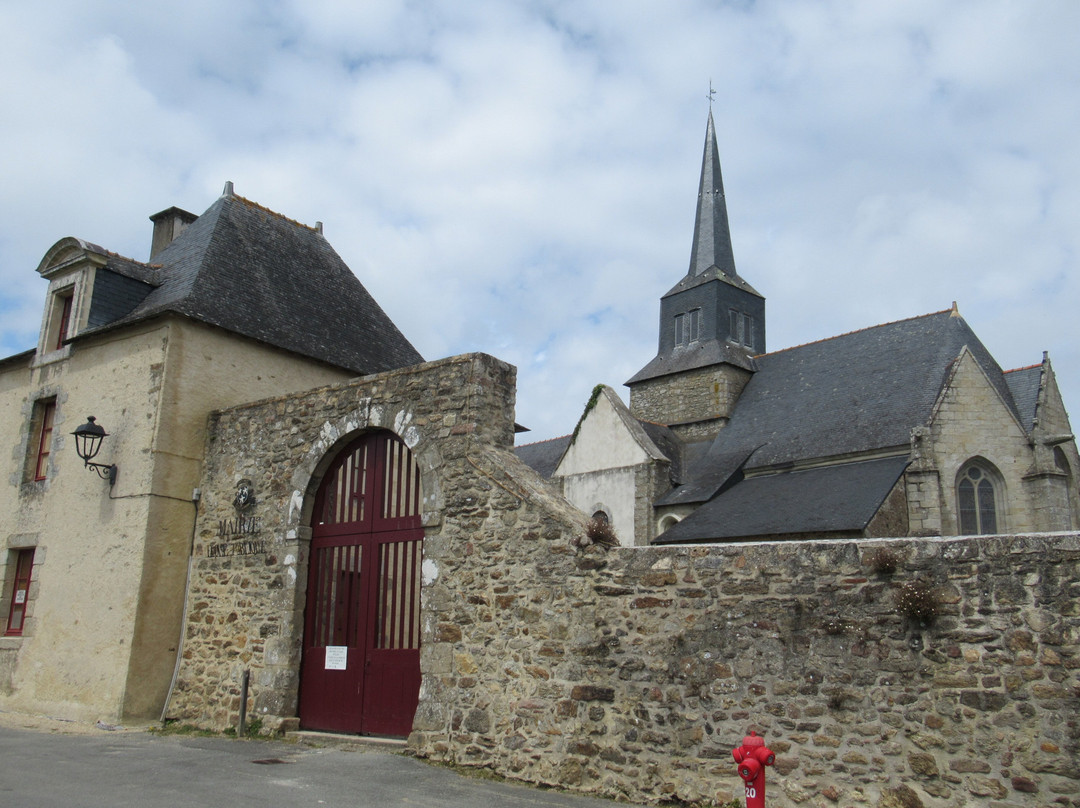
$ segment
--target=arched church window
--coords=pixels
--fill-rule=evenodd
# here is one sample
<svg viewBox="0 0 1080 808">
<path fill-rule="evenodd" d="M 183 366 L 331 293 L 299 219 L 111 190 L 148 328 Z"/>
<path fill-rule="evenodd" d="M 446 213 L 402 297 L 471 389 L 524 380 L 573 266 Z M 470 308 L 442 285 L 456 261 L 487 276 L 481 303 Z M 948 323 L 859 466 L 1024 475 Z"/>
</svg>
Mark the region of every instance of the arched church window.
<svg viewBox="0 0 1080 808">
<path fill-rule="evenodd" d="M 960 533 L 964 535 L 992 534 L 999 532 L 999 507 L 1002 503 L 1003 495 L 1002 487 L 996 470 L 989 464 L 978 460 L 967 463 L 961 470 L 957 479 L 957 497 Z"/>
<path fill-rule="evenodd" d="M 665 532 L 680 521 L 679 517 L 673 514 L 666 514 L 658 521 L 658 534 Z"/>
</svg>

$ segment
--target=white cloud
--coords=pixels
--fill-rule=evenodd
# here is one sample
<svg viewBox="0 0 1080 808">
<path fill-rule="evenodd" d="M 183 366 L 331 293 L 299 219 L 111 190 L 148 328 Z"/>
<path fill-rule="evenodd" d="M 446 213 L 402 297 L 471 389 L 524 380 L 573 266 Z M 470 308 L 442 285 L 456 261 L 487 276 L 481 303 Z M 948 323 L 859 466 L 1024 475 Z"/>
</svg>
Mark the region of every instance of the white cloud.
<svg viewBox="0 0 1080 808">
<path fill-rule="evenodd" d="M 687 269 L 709 77 L 717 89 L 715 110 L 738 268 L 769 301 L 769 347 L 777 348 L 947 307 L 954 301 L 1005 367 L 1030 364 L 1049 348 L 1069 405 L 1080 407 L 1080 330 L 1076 323 L 1080 148 L 1074 136 L 1080 110 L 1074 39 L 1080 8 L 1071 2 L 826 3 L 469 2 L 190 2 L 182 14 L 158 3 L 53 2 L 0 5 L 8 45 L 0 55 L 0 100 L 8 114 L 1 135 L 0 190 L 0 354 L 31 347 L 39 325 L 43 285 L 32 270 L 55 239 L 74 234 L 135 258 L 147 257 L 150 213 L 175 204 L 200 213 L 232 179 L 238 192 L 302 222 L 324 221 L 329 240 L 426 357 L 482 349 L 519 364 L 519 418 L 540 438 L 571 430 L 594 383 L 621 384 L 655 352 L 658 299 Z"/>
</svg>

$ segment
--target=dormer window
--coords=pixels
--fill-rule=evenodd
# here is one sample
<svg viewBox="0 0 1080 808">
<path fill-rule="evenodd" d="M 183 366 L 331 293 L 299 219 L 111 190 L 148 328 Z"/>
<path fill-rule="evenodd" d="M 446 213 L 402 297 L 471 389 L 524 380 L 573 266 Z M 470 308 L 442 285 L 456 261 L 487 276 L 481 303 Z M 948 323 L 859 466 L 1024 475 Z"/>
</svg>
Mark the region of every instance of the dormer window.
<svg viewBox="0 0 1080 808">
<path fill-rule="evenodd" d="M 59 310 L 59 314 L 57 326 L 57 335 L 53 347 L 54 351 L 62 348 L 65 339 L 67 338 L 71 321 L 71 317 L 74 297 L 73 290 L 69 290 L 66 294 L 58 295 L 54 308 Z"/>
<path fill-rule="evenodd" d="M 76 277 L 69 276 L 62 284 L 53 283 L 49 295 L 39 341 L 40 358 L 44 361 L 54 361 L 66 355 L 69 347 L 65 343 L 79 332 L 79 305 L 81 281 Z"/>
</svg>

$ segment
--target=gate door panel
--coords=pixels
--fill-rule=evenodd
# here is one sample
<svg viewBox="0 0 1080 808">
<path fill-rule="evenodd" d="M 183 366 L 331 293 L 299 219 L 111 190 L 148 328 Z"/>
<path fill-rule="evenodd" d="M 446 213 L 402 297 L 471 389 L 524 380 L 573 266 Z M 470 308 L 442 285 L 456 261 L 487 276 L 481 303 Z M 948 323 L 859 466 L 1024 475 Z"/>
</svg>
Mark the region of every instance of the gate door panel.
<svg viewBox="0 0 1080 808">
<path fill-rule="evenodd" d="M 312 531 L 300 691 L 300 720 L 304 728 L 375 734 L 406 735 L 411 730 L 420 684 L 419 655 L 420 570 L 423 532 L 420 522 L 419 471 L 409 450 L 393 433 L 376 432 L 365 435 L 346 447 L 329 469 L 316 497 Z"/>
</svg>

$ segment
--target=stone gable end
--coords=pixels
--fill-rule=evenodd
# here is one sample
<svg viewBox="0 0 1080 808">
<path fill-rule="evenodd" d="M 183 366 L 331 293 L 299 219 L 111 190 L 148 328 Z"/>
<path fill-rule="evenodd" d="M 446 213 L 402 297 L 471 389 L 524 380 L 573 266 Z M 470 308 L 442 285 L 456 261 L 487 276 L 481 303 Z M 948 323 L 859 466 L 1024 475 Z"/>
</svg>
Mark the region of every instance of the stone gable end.
<svg viewBox="0 0 1080 808">
<path fill-rule="evenodd" d="M 984 458 L 1000 472 L 1005 488 L 1004 524 L 999 527 L 1008 532 L 1036 530 L 1023 478 L 1031 470 L 1034 458 L 1029 439 L 971 354 L 966 351 L 961 354 L 949 384 L 939 402 L 931 424 L 934 462 L 941 486 L 941 529 L 946 535 L 959 533 L 955 490 L 957 474 L 965 463 L 975 457 Z"/>
</svg>

